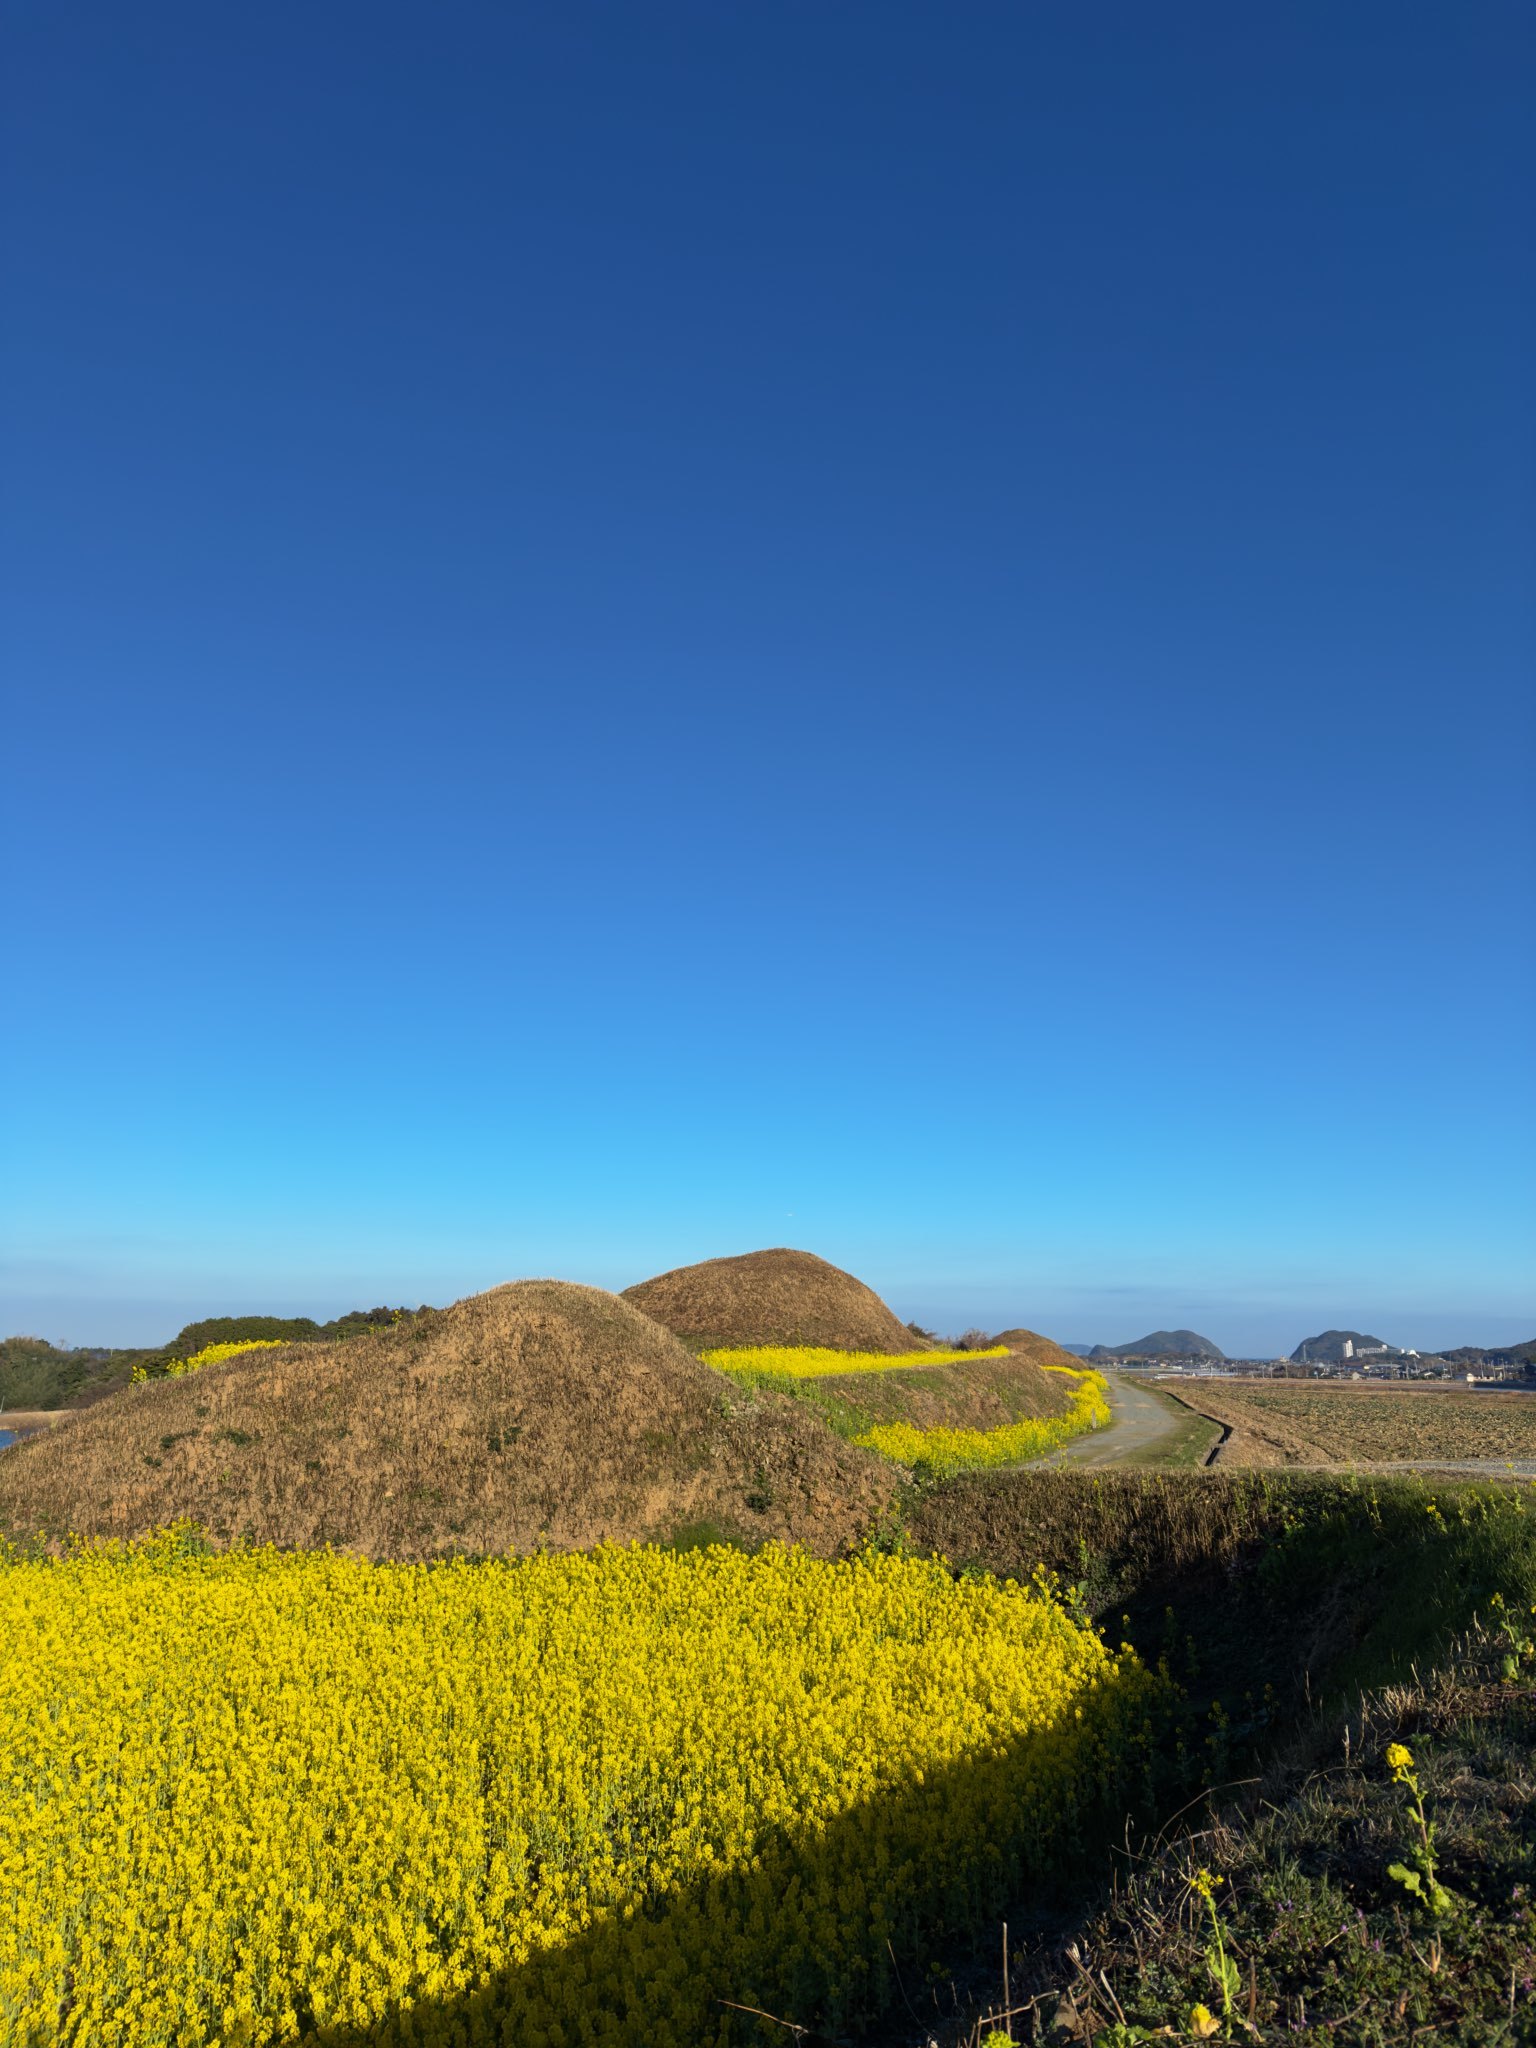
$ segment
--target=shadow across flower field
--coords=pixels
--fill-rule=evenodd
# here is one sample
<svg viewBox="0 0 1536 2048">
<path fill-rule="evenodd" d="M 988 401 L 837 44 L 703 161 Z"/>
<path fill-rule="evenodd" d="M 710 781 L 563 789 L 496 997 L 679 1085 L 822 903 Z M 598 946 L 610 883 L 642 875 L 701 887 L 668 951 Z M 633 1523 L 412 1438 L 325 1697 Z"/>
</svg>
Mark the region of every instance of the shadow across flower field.
<svg viewBox="0 0 1536 2048">
<path fill-rule="evenodd" d="M 20 2048 L 89 2040 L 108 2048 L 255 2048 L 348 2023 L 363 2040 L 509 2039 L 529 2043 L 742 2041 L 756 2030 L 722 1998 L 842 2035 L 866 2026 L 1005 1901 L 1075 1869 L 1152 1787 L 1177 1707 L 1175 1688 L 1132 1656 L 1115 1656 L 1043 1587 L 952 1574 L 936 1562 L 871 1548 L 835 1565 L 783 1546 L 674 1552 L 638 1546 L 433 1565 L 378 1565 L 338 1554 L 215 1549 L 185 1526 L 143 1542 L 11 1556 L 0 1571 L 9 1616 L 0 1709 L 0 2037 Z"/>
<path fill-rule="evenodd" d="M 1065 1723 L 887 1792 L 808 1835 L 766 1839 L 751 1868 L 710 1875 L 593 1924 L 577 1937 L 495 1973 L 479 1988 L 448 1998 L 404 2004 L 372 2024 L 306 2025 L 303 2038 L 325 2048 L 420 2044 L 422 2048 L 571 2048 L 587 2043 L 642 2048 L 710 2048 L 796 2038 L 810 2044 L 868 2038 L 883 2020 L 901 2020 L 903 2033 L 937 2009 L 931 1987 L 1003 1918 L 1024 1908 L 1035 1918 L 1074 1908 L 1132 1817 L 1146 1818 L 1167 1795 L 1172 1693 L 1134 1669 L 1091 1695 Z"/>
</svg>

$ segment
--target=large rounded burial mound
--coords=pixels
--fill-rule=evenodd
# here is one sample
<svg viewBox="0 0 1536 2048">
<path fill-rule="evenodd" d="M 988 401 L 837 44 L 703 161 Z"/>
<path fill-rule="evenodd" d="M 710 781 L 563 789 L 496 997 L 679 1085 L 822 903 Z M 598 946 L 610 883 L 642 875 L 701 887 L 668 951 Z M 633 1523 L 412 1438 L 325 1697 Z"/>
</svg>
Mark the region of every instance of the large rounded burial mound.
<svg viewBox="0 0 1536 2048">
<path fill-rule="evenodd" d="M 864 1283 L 808 1252 L 780 1248 L 712 1260 L 671 1271 L 625 1290 L 624 1297 L 696 1350 L 752 1346 L 816 1346 L 882 1353 L 916 1352 L 926 1347 Z"/>
<path fill-rule="evenodd" d="M 193 1374 L 133 1387 L 0 1455 L 0 1531 L 132 1536 L 189 1516 L 221 1543 L 246 1540 L 298 1547 L 331 1545 L 394 1559 L 588 1545 L 600 1540 L 663 1539 L 686 1530 L 797 1540 L 827 1555 L 854 1543 L 890 1494 L 890 1472 L 872 1455 L 839 1440 L 805 1407 L 776 1395 L 748 1396 L 691 1356 L 673 1336 L 620 1297 L 562 1282 L 512 1283 L 372 1337 L 251 1352 Z"/>
</svg>

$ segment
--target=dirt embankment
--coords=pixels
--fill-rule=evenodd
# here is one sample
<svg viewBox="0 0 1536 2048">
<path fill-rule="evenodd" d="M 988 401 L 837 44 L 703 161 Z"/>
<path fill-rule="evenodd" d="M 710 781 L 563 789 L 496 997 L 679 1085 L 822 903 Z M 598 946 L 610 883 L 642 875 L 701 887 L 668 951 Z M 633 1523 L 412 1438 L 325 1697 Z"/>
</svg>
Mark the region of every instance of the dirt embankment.
<svg viewBox="0 0 1536 2048">
<path fill-rule="evenodd" d="M 919 1351 L 927 1347 L 872 1290 L 848 1273 L 805 1251 L 777 1248 L 678 1268 L 625 1290 L 624 1298 L 671 1331 L 693 1350 L 755 1346 L 822 1346 L 842 1350 L 895 1354 Z"/>
<path fill-rule="evenodd" d="M 853 1545 L 891 1494 L 891 1471 L 874 1457 L 838 1440 L 801 1404 L 732 1387 L 631 1304 L 600 1291 L 556 1282 L 523 1282 L 496 1289 L 404 1327 L 341 1345 L 298 1345 L 247 1354 L 193 1374 L 133 1387 L 0 1456 L 0 1529 L 16 1534 L 133 1536 L 186 1515 L 224 1542 L 244 1539 L 307 1547 L 328 1543 L 382 1557 L 410 1558 L 668 1537 L 694 1526 L 749 1538 L 786 1537 L 827 1555 Z"/>
</svg>

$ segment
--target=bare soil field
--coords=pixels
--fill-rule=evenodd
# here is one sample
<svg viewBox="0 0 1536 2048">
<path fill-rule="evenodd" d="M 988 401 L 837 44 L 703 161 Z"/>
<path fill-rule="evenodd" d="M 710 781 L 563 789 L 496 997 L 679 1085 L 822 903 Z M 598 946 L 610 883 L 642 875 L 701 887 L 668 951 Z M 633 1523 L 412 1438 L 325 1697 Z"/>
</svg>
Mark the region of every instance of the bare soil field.
<svg viewBox="0 0 1536 2048">
<path fill-rule="evenodd" d="M 1234 1431 L 1217 1459 L 1221 1467 L 1329 1466 L 1476 1461 L 1525 1463 L 1536 1459 L 1536 1396 L 1517 1392 L 1490 1393 L 1455 1387 L 1254 1381 L 1179 1383 L 1178 1399 Z"/>
</svg>

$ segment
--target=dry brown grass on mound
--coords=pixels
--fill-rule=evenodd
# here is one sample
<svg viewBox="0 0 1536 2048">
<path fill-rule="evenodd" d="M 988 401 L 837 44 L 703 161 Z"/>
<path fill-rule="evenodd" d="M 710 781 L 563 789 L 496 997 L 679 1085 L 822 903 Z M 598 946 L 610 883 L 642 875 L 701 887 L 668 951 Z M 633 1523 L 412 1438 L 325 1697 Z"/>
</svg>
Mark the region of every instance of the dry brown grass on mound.
<svg viewBox="0 0 1536 2048">
<path fill-rule="evenodd" d="M 1020 1327 L 1004 1331 L 990 1340 L 991 1346 L 1005 1346 L 1013 1353 L 1041 1367 L 1048 1366 L 1080 1372 L 1086 1369 L 1086 1362 L 1067 1351 L 1053 1340 L 1027 1329 Z"/>
<path fill-rule="evenodd" d="M 695 1349 L 769 1345 L 822 1346 L 851 1351 L 906 1353 L 926 1348 L 873 1291 L 851 1275 L 808 1252 L 781 1248 L 713 1260 L 671 1271 L 627 1289 L 623 1296 Z"/>
<path fill-rule="evenodd" d="M 0 1528 L 13 1534 L 132 1536 L 188 1515 L 220 1541 L 253 1540 L 293 1547 L 334 1546 L 400 1559 L 666 1537 L 701 1525 L 744 1538 L 783 1537 L 830 1555 L 851 1545 L 890 1496 L 889 1468 L 837 1439 L 807 1410 L 774 1394 L 747 1395 L 698 1362 L 667 1332 L 618 1296 L 557 1282 L 520 1282 L 477 1296 L 402 1328 L 337 1346 L 308 1344 L 249 1354 L 195 1374 L 134 1387 L 0 1456 Z"/>
</svg>

